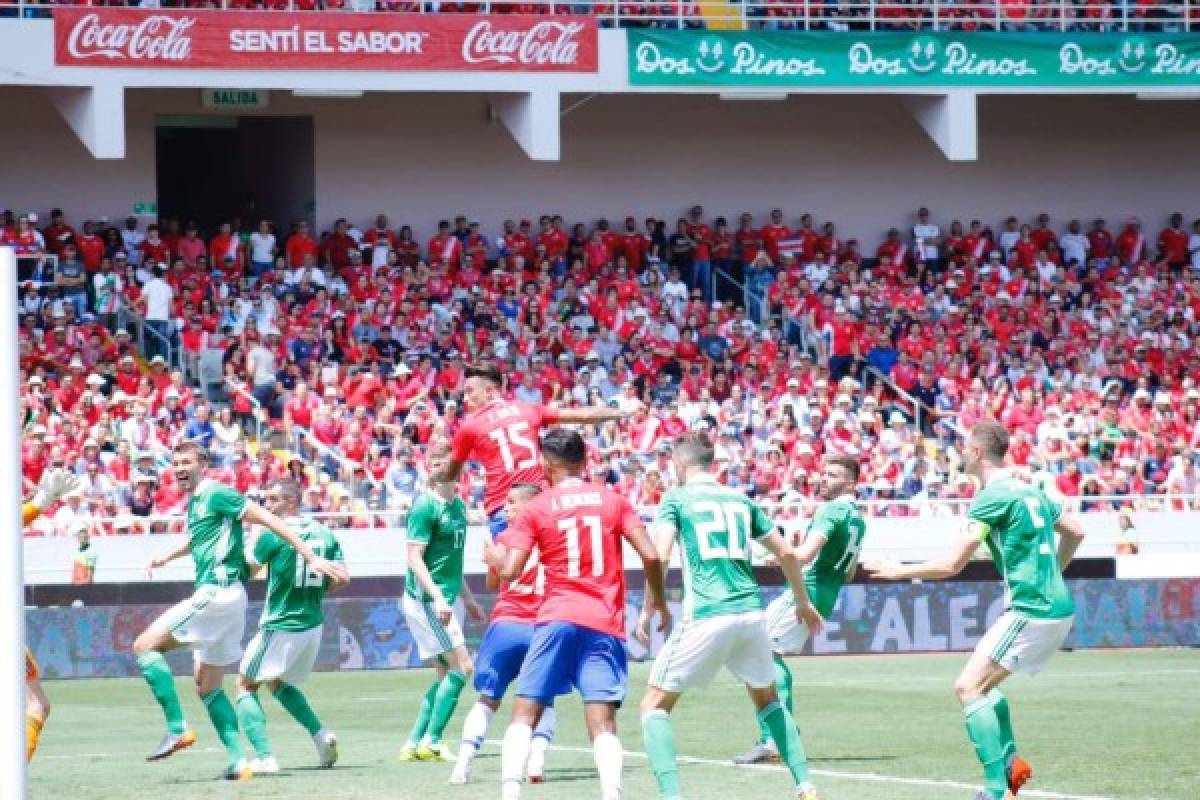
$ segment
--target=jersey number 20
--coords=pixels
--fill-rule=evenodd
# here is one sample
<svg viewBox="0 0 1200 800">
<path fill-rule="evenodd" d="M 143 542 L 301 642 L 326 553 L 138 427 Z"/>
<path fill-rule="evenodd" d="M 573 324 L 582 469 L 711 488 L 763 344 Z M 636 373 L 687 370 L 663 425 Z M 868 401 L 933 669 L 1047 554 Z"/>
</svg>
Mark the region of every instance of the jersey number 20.
<svg viewBox="0 0 1200 800">
<path fill-rule="evenodd" d="M 694 511 L 710 518 L 706 521 L 695 523 L 696 536 L 701 558 L 705 560 L 720 559 L 745 560 L 748 558 L 748 530 L 750 526 L 750 512 L 744 504 L 735 502 L 720 503 L 712 501 L 694 503 Z M 726 533 L 724 544 L 714 543 L 713 539 L 715 534 Z"/>
</svg>

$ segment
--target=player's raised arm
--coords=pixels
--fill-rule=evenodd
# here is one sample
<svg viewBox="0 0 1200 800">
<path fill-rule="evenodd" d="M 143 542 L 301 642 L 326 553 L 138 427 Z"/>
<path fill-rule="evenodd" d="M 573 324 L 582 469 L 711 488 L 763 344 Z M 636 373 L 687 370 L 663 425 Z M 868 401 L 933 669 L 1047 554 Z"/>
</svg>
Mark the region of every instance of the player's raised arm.
<svg viewBox="0 0 1200 800">
<path fill-rule="evenodd" d="M 247 499 L 243 516 L 243 523 L 263 525 L 295 549 L 308 565 L 311 572 L 329 577 L 333 587 L 349 581 L 348 573 L 343 565 L 317 556 L 310 546 L 299 537 L 285 522 L 263 507 Z"/>
<path fill-rule="evenodd" d="M 605 406 L 591 406 L 580 408 L 557 409 L 554 418 L 557 423 L 578 424 L 597 424 L 610 421 L 624 419 L 632 416 L 645 406 L 639 402 L 628 408 L 624 409 Z"/>
<path fill-rule="evenodd" d="M 1060 571 L 1065 571 L 1078 549 L 1086 535 L 1080 520 L 1073 514 L 1063 513 L 1055 523 L 1054 529 L 1060 538 L 1058 546 L 1058 563 Z"/>
</svg>

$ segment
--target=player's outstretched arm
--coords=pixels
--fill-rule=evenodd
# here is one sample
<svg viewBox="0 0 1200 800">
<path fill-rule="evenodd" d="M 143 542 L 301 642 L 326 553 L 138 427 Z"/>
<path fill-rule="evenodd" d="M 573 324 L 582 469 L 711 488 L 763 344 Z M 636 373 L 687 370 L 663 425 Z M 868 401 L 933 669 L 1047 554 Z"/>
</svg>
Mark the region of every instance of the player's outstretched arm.
<svg viewBox="0 0 1200 800">
<path fill-rule="evenodd" d="M 963 570 L 980 545 L 980 537 L 970 526 L 950 552 L 940 558 L 909 565 L 904 565 L 890 561 L 867 563 L 862 566 L 871 577 L 881 580 L 897 580 L 916 579 L 941 580 L 956 576 Z"/>
<path fill-rule="evenodd" d="M 23 506 L 23 524 L 27 525 L 42 514 L 45 510 L 53 505 L 64 496 L 75 490 L 79 485 L 79 480 L 74 474 L 63 468 L 54 468 L 46 471 L 32 499 Z"/>
<path fill-rule="evenodd" d="M 1074 514 L 1064 513 L 1056 522 L 1054 528 L 1060 537 L 1058 548 L 1058 562 L 1060 571 L 1064 571 L 1073 558 L 1086 535 L 1080 520 Z"/>
<path fill-rule="evenodd" d="M 790 546 L 776 530 L 758 540 L 777 560 L 792 590 L 795 601 L 797 618 L 806 624 L 811 634 L 819 633 L 824 626 L 824 620 L 812 605 L 805 583 L 803 569 L 805 563 L 794 549 Z"/>
<path fill-rule="evenodd" d="M 328 577 L 333 587 L 349 581 L 349 577 L 344 565 L 317 556 L 308 544 L 303 541 L 284 521 L 263 507 L 252 501 L 246 500 L 243 523 L 263 525 L 292 547 L 307 563 L 310 571 Z"/>
<path fill-rule="evenodd" d="M 156 556 L 149 561 L 145 568 L 148 577 L 152 577 L 154 570 L 160 568 L 185 555 L 190 552 L 190 540 L 185 536 L 180 544 L 170 551 L 160 556 Z"/>
<path fill-rule="evenodd" d="M 568 408 L 558 410 L 556 416 L 558 422 L 568 424 L 596 424 L 616 420 L 624 419 L 634 415 L 645 406 L 639 402 L 631 407 L 623 409 L 606 406 L 591 406 L 580 408 Z"/>
</svg>

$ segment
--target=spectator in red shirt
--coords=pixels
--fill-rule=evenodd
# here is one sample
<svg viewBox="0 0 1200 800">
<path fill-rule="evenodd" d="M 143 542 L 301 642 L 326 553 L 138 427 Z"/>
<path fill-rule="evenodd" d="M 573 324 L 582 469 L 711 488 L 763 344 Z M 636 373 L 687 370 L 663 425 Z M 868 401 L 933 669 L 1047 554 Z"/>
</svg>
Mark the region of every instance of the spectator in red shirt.
<svg viewBox="0 0 1200 800">
<path fill-rule="evenodd" d="M 1173 213 L 1169 219 L 1169 225 L 1159 233 L 1157 242 L 1159 258 L 1165 261 L 1170 269 L 1178 272 L 1188 265 L 1190 260 L 1188 251 L 1189 241 L 1189 233 L 1183 229 L 1183 216 L 1179 213 Z"/>
</svg>

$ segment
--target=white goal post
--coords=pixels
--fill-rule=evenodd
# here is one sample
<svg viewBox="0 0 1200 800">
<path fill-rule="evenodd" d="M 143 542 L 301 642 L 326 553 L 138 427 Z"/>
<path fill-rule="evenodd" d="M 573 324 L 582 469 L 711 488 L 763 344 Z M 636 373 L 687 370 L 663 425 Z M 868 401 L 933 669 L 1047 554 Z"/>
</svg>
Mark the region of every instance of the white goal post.
<svg viewBox="0 0 1200 800">
<path fill-rule="evenodd" d="M 20 443 L 20 394 L 18 361 L 17 270 L 15 251 L 9 247 L 0 247 L 0 320 L 6 320 L 0 324 L 0 387 L 7 387 L 0 398 L 0 455 L 0 473 L 0 487 L 8 486 L 10 525 L 4 527 L 3 536 L 8 539 L 7 556 L 0 558 L 2 596 L 0 616 L 0 634 L 9 644 L 0 650 L 9 654 L 0 658 L 0 686 L 8 699 L 0 703 L 0 707 L 9 709 L 7 722 L 0 726 L 1 782 L 4 786 L 3 797 L 26 798 L 24 635 L 23 538 Z"/>
</svg>

